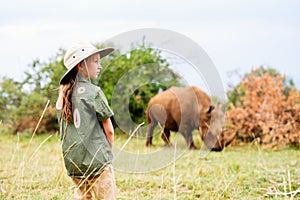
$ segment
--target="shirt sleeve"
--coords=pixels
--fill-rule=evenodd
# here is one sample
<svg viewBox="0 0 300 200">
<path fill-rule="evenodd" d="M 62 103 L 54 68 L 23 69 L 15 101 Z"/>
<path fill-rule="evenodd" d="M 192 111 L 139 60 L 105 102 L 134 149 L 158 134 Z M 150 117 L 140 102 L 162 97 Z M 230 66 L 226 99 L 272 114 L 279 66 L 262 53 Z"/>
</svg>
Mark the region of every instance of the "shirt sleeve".
<svg viewBox="0 0 300 200">
<path fill-rule="evenodd" d="M 99 121 L 102 121 L 111 117 L 114 115 L 113 111 L 111 109 L 108 104 L 107 100 L 105 96 L 101 90 L 99 90 L 96 95 L 94 103 L 95 108 L 97 115 Z"/>
</svg>

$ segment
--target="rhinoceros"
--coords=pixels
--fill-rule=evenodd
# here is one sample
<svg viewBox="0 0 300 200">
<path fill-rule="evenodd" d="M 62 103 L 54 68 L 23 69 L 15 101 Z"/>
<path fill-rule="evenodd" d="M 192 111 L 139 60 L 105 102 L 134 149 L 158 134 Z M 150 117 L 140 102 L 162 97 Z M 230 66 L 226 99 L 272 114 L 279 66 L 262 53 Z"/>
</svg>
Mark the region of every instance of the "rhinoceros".
<svg viewBox="0 0 300 200">
<path fill-rule="evenodd" d="M 146 118 L 148 124 L 146 146 L 152 146 L 153 129 L 157 126 L 158 122 L 163 128 L 162 138 L 167 146 L 171 145 L 169 138 L 170 138 L 170 131 L 179 132 L 184 136 L 188 149 L 196 149 L 192 136 L 192 131 L 196 129 L 198 130 L 202 139 L 208 148 L 214 150 L 218 151 L 222 150 L 226 142 L 226 146 L 229 142 L 221 141 L 219 137 L 221 132 L 220 128 L 214 128 L 217 132 L 208 131 L 211 123 L 212 115 L 219 116 L 219 111 L 214 110 L 214 105 L 213 105 L 210 97 L 202 90 L 194 86 L 188 87 L 172 87 L 165 91 L 159 93 L 149 100 L 146 112 Z M 219 120 L 215 117 L 213 117 L 214 120 Z M 218 122 L 219 127 L 220 122 Z"/>
</svg>

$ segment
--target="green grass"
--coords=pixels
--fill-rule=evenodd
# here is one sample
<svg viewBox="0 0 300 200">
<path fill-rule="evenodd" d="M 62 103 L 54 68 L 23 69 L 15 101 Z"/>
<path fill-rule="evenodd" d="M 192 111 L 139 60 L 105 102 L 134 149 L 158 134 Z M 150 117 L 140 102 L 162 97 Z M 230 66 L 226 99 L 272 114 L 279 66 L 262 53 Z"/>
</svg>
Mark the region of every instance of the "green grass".
<svg viewBox="0 0 300 200">
<path fill-rule="evenodd" d="M 242 147 L 230 147 L 221 152 L 211 152 L 205 157 L 201 157 L 200 150 L 186 151 L 175 163 L 171 163 L 162 169 L 147 173 L 125 173 L 115 169 L 115 175 L 117 183 L 117 193 L 118 199 L 241 199 L 300 199 L 300 192 L 295 197 L 280 195 L 266 195 L 270 192 L 279 192 L 288 193 L 297 190 L 300 186 L 300 150 L 288 148 L 277 151 L 261 150 L 259 146 L 250 145 Z M 63 163 L 59 139 L 57 135 L 41 135 L 32 137 L 28 135 L 14 136 L 0 133 L 0 199 L 72 199 L 74 186 L 71 180 L 66 174 Z M 157 135 L 154 140 L 155 147 L 148 148 L 144 147 L 145 139 L 132 138 L 124 150 L 133 152 L 146 153 L 160 150 L 163 143 Z M 128 140 L 128 135 L 117 134 L 115 138 L 115 145 L 120 147 Z M 195 136 L 197 146 L 201 145 L 200 139 Z M 178 140 L 178 144 L 183 141 Z"/>
</svg>

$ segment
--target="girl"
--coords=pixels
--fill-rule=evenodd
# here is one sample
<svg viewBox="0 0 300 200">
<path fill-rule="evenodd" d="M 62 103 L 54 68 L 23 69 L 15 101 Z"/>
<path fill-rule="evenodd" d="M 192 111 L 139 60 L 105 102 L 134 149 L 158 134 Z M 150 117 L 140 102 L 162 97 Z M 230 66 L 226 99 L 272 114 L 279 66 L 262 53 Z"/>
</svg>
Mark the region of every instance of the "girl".
<svg viewBox="0 0 300 200">
<path fill-rule="evenodd" d="M 67 70 L 60 80 L 60 90 L 58 99 L 56 104 L 57 112 L 60 128 L 60 135 L 65 166 L 68 174 L 72 179 L 76 185 L 75 192 L 75 199 L 92 199 L 92 192 L 97 199 L 116 199 L 115 193 L 116 189 L 113 169 L 112 164 L 113 155 L 111 150 L 114 139 L 114 130 L 110 118 L 114 115 L 108 104 L 105 96 L 100 88 L 91 83 L 91 79 L 95 81 L 101 70 L 100 59 L 112 52 L 113 48 L 98 49 L 89 43 L 80 43 L 67 50 L 64 57 L 64 64 Z"/>
</svg>

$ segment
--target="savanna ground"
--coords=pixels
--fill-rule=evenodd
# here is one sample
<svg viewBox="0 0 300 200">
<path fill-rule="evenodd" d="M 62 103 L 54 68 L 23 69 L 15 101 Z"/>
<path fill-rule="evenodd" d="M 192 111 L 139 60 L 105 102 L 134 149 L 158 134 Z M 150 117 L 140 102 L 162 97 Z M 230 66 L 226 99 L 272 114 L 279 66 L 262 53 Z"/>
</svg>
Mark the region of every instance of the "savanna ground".
<svg viewBox="0 0 300 200">
<path fill-rule="evenodd" d="M 253 143 L 242 147 L 228 147 L 222 152 L 211 152 L 204 158 L 200 156 L 199 150 L 187 151 L 174 163 L 162 169 L 153 172 L 137 174 L 133 173 L 125 173 L 115 169 L 115 174 L 117 185 L 117 193 L 118 199 L 300 199 L 300 193 L 292 193 L 300 187 L 300 150 L 288 148 L 277 151 L 263 150 Z M 73 195 L 74 185 L 66 174 L 63 163 L 60 145 L 59 136 L 55 134 L 45 134 L 32 137 L 28 134 L 18 136 L 8 135 L 0 132 L 0 199 L 72 199 Z M 126 146 L 126 150 L 133 151 L 138 148 L 144 148 L 145 140 L 133 138 Z M 116 134 L 115 145 L 121 146 L 128 140 L 128 135 Z M 163 145 L 160 139 L 157 135 L 154 141 L 157 146 L 149 148 L 153 150 Z M 197 146 L 201 145 L 200 137 L 194 134 Z"/>
</svg>

